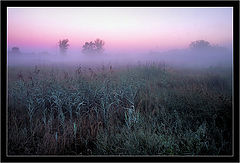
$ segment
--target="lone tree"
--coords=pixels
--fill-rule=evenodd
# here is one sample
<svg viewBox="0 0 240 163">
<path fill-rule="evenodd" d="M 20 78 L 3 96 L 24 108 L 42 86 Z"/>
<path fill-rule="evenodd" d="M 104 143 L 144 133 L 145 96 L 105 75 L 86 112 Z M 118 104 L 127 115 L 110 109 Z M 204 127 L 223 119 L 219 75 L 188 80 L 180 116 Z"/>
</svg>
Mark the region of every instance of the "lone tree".
<svg viewBox="0 0 240 163">
<path fill-rule="evenodd" d="M 191 42 L 190 46 L 189 44 L 190 49 L 194 49 L 198 50 L 203 49 L 211 48 L 211 46 L 209 42 L 204 40 L 199 40 Z"/>
<path fill-rule="evenodd" d="M 67 39 L 62 39 L 64 40 L 59 40 L 58 45 L 60 49 L 60 52 L 61 54 L 65 54 L 69 46 L 68 42 L 70 41 Z"/>
<path fill-rule="evenodd" d="M 12 47 L 12 53 L 15 54 L 20 54 L 20 50 L 19 47 Z"/>
<path fill-rule="evenodd" d="M 83 53 L 87 54 L 91 54 L 98 53 L 98 54 L 103 52 L 104 51 L 103 47 L 105 43 L 104 42 L 103 40 L 97 39 L 93 42 L 92 41 L 90 42 L 85 42 L 85 43 L 82 48 L 83 48 L 82 51 Z"/>
<path fill-rule="evenodd" d="M 196 40 L 198 41 L 191 42 L 190 46 L 189 44 L 190 49 L 194 49 L 199 50 L 204 49 L 202 50 L 206 49 L 219 50 L 225 51 L 228 50 L 224 47 L 220 46 L 216 44 L 211 44 L 207 41 L 203 40 Z"/>
</svg>

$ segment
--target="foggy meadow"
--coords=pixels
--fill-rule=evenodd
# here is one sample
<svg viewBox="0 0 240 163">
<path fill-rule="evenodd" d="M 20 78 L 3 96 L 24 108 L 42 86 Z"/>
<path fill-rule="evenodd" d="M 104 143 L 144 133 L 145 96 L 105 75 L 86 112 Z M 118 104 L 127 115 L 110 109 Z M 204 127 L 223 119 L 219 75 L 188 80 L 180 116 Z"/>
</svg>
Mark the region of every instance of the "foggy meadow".
<svg viewBox="0 0 240 163">
<path fill-rule="evenodd" d="M 81 35 L 86 38 L 79 41 L 71 33 L 65 37 L 56 34 L 55 41 L 44 43 L 40 46 L 37 38 L 41 38 L 36 34 L 32 36 L 23 36 L 19 33 L 15 33 L 9 28 L 9 42 L 7 58 L 8 73 L 8 127 L 8 155 L 75 155 L 79 156 L 92 155 L 216 155 L 232 155 L 232 50 L 231 43 L 226 44 L 226 40 L 221 41 L 219 34 L 215 40 L 215 34 L 208 32 L 210 41 L 202 38 L 201 32 L 195 32 L 196 37 L 189 36 L 182 45 L 173 35 L 166 36 L 165 40 L 156 44 L 167 43 L 165 48 L 155 48 L 145 40 L 141 42 L 137 35 L 130 33 L 131 37 L 126 36 L 112 39 L 108 36 L 110 23 L 104 19 L 102 33 L 91 33 L 91 28 L 94 24 L 89 23 L 89 32 Z M 126 28 L 119 23 L 118 30 L 123 33 L 131 27 Z M 154 42 L 155 36 L 148 33 L 143 38 L 152 36 L 149 42 Z M 18 43 L 19 38 L 26 38 L 30 42 Z M 64 27 L 54 28 L 62 32 L 71 25 Z M 76 22 L 72 21 L 71 28 L 75 29 Z M 104 39 L 104 28 L 109 29 Z M 187 35 L 182 36 L 180 31 L 178 36 L 185 39 Z M 172 16 L 173 8 L 171 12 L 163 11 Z M 18 13 L 12 9 L 10 14 Z M 113 24 L 112 30 L 118 27 Z M 123 19 L 125 23 L 129 23 L 127 19 Z M 49 47 L 54 45 L 50 48 L 40 48 L 44 46 Z M 96 38 L 102 34 L 101 39 Z M 77 27 L 82 27 L 80 22 Z M 119 15 L 119 21 L 123 20 Z M 54 37 L 49 35 L 50 40 Z M 163 34 L 156 37 L 165 36 Z M 135 41 L 140 44 L 135 45 Z M 200 24 L 199 29 L 203 28 Z"/>
</svg>

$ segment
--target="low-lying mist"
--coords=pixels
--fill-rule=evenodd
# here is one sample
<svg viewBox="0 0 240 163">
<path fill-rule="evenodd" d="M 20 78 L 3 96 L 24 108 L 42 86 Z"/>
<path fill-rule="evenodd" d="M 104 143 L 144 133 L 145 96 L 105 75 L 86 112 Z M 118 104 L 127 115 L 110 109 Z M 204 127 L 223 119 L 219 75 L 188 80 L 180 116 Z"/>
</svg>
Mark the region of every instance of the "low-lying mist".
<svg viewBox="0 0 240 163">
<path fill-rule="evenodd" d="M 20 53 L 16 54 L 9 52 L 8 55 L 8 66 L 29 66 L 40 65 L 45 66 L 50 65 L 75 66 L 80 65 L 97 66 L 110 64 L 116 67 L 119 66 L 132 65 L 149 63 L 162 63 L 177 67 L 201 68 L 213 66 L 223 66 L 232 67 L 232 52 L 229 50 L 224 48 L 208 49 L 189 49 L 173 50 L 162 52 L 153 52 L 138 54 L 140 53 L 110 53 L 94 54 L 72 53 L 67 53 L 63 55 L 59 54 L 47 53 L 49 52 L 41 53 Z"/>
</svg>

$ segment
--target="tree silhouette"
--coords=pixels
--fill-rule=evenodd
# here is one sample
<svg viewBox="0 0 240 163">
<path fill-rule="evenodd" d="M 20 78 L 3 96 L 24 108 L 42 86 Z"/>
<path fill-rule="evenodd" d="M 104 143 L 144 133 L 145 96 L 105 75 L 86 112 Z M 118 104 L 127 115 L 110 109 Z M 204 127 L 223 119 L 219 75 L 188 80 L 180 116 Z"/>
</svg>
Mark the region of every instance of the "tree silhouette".
<svg viewBox="0 0 240 163">
<path fill-rule="evenodd" d="M 19 47 L 12 47 L 12 53 L 15 54 L 20 54 L 20 50 Z"/>
<path fill-rule="evenodd" d="M 59 40 L 58 45 L 60 49 L 60 52 L 61 54 L 65 54 L 69 46 L 68 42 L 70 41 L 67 39 L 62 39 L 64 40 Z"/>
<path fill-rule="evenodd" d="M 83 44 L 83 48 L 82 52 L 86 54 L 94 53 L 96 48 L 95 49 L 95 45 L 92 41 L 90 42 L 85 42 L 84 46 Z"/>
<path fill-rule="evenodd" d="M 87 54 L 102 53 L 104 51 L 103 47 L 105 43 L 104 42 L 103 40 L 97 39 L 93 42 L 92 41 L 90 42 L 85 42 L 85 43 L 82 48 L 83 48 L 82 51 L 83 53 Z"/>
<path fill-rule="evenodd" d="M 98 53 L 102 53 L 104 51 L 103 47 L 105 43 L 103 40 L 97 39 L 96 39 L 94 43 L 95 43 L 96 49 L 97 54 Z"/>
<path fill-rule="evenodd" d="M 202 40 L 196 40 L 198 41 L 191 42 L 190 46 L 189 44 L 190 49 L 199 49 L 197 50 L 202 49 L 206 49 L 211 47 L 210 43 L 208 41 Z"/>
<path fill-rule="evenodd" d="M 89 51 L 89 44 L 90 43 L 86 42 L 85 43 L 82 48 L 83 48 L 82 51 L 84 53 L 88 53 Z"/>
</svg>

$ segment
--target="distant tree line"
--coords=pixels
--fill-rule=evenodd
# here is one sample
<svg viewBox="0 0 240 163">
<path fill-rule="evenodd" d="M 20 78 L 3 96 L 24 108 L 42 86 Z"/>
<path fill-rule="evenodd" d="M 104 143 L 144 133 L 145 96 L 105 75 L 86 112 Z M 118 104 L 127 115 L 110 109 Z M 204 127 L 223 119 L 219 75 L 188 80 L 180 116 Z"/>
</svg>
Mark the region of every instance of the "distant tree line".
<svg viewBox="0 0 240 163">
<path fill-rule="evenodd" d="M 189 46 L 190 49 L 195 50 L 211 50 L 209 49 L 216 50 L 226 50 L 226 48 L 222 47 L 217 45 L 211 44 L 207 41 L 203 40 L 197 40 L 192 42 L 191 42 Z"/>
<path fill-rule="evenodd" d="M 90 42 L 85 42 L 85 43 L 82 48 L 83 48 L 82 51 L 82 52 L 86 54 L 93 53 L 102 53 L 104 51 L 103 47 L 105 43 L 103 40 L 97 39 L 93 42 L 92 41 Z"/>
<path fill-rule="evenodd" d="M 105 42 L 104 41 L 100 39 L 96 39 L 95 41 L 85 42 L 85 43 L 82 47 L 82 53 L 87 54 L 98 54 L 103 53 L 104 49 Z M 202 40 L 198 40 L 191 42 L 189 45 L 189 49 L 194 50 L 202 50 L 211 49 L 226 50 L 226 48 L 220 47 L 216 45 L 211 45 L 208 41 Z M 69 44 L 69 40 L 67 39 L 62 39 L 64 40 L 59 40 L 58 45 L 59 49 L 61 54 L 66 54 L 67 51 L 70 45 Z M 21 54 L 20 49 L 19 47 L 12 47 L 12 49 L 10 52 L 13 54 Z"/>
<path fill-rule="evenodd" d="M 85 54 L 99 54 L 103 52 L 104 50 L 103 45 L 104 47 L 105 43 L 104 41 L 100 39 L 96 39 L 95 41 L 85 42 L 85 43 L 82 47 L 82 52 Z M 58 44 L 60 51 L 61 54 L 66 54 L 66 52 L 69 46 L 69 43 L 68 45 L 69 40 L 67 39 L 62 39 L 64 40 L 59 40 Z"/>
<path fill-rule="evenodd" d="M 212 47 L 211 46 L 209 42 L 204 40 L 196 40 L 198 41 L 194 41 L 190 43 L 189 48 L 192 49 L 204 49 Z"/>
<path fill-rule="evenodd" d="M 19 47 L 12 47 L 12 52 L 11 50 L 12 54 L 21 54 Z"/>
</svg>

